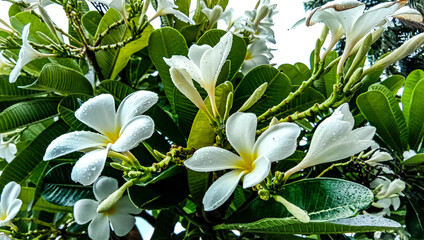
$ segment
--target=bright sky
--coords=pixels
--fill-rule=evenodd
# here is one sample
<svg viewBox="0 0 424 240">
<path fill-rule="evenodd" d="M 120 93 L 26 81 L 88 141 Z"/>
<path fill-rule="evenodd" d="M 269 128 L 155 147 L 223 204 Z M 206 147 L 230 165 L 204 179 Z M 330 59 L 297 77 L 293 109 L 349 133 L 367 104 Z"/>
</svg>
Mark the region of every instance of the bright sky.
<svg viewBox="0 0 424 240">
<path fill-rule="evenodd" d="M 321 26 L 316 26 L 308 28 L 302 25 L 294 29 L 289 30 L 297 21 L 305 16 L 303 5 L 303 0 L 271 0 L 271 3 L 277 3 L 276 10 L 280 12 L 273 18 L 275 24 L 274 29 L 277 43 L 270 48 L 277 49 L 271 53 L 276 57 L 270 62 L 278 64 L 289 63 L 293 64 L 297 62 L 302 62 L 309 66 L 309 55 L 314 48 L 316 39 L 320 36 Z M 51 4 L 45 8 L 49 13 L 52 20 L 60 27 L 65 30 L 68 26 L 64 11 L 58 4 Z M 256 4 L 257 0 L 231 0 L 228 7 L 232 7 L 235 11 L 235 17 L 241 16 L 247 10 L 253 9 Z M 150 239 L 153 229 L 143 219 L 137 219 L 137 225 L 141 231 L 144 239 Z M 0 0 L 0 18 L 8 22 L 8 10 L 11 3 Z M 150 11 L 154 10 L 150 6 Z M 181 227 L 177 230 L 181 231 Z M 218 25 L 222 27 L 226 26 Z"/>
</svg>

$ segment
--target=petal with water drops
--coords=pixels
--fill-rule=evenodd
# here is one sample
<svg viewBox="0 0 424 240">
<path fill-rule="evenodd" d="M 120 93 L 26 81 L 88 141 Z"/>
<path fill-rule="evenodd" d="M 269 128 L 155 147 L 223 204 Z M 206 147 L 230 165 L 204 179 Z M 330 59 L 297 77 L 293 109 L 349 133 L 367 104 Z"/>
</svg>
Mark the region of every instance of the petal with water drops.
<svg viewBox="0 0 424 240">
<path fill-rule="evenodd" d="M 215 147 L 203 147 L 195 152 L 193 156 L 185 161 L 184 163 L 186 167 L 192 170 L 200 172 L 207 172 L 223 170 L 228 169 L 243 169 L 243 160 L 237 155 L 227 150 L 221 148 Z"/>
<path fill-rule="evenodd" d="M 73 210 L 75 222 L 81 225 L 86 223 L 92 220 L 97 214 L 96 210 L 98 206 L 99 203 L 97 201 L 90 199 L 81 199 L 76 202 Z"/>
<path fill-rule="evenodd" d="M 117 127 L 121 127 L 134 117 L 138 116 L 142 114 L 149 109 L 155 104 L 156 104 L 158 100 L 158 96 L 155 92 L 141 90 L 133 93 L 127 96 L 121 103 L 118 108 L 117 113 Z"/>
<path fill-rule="evenodd" d="M 112 145 L 112 150 L 119 152 L 124 152 L 130 150 L 135 147 L 141 142 L 146 139 L 151 137 L 154 132 L 154 121 L 148 116 L 142 115 L 131 119 L 125 126 L 121 129 L 120 136 L 116 142 Z"/>
<path fill-rule="evenodd" d="M 78 182 L 84 185 L 89 185 L 93 183 L 100 175 L 104 167 L 108 153 L 108 149 L 98 149 L 87 153 L 78 160 L 74 166 L 71 173 L 71 177 L 73 181 Z"/>
</svg>

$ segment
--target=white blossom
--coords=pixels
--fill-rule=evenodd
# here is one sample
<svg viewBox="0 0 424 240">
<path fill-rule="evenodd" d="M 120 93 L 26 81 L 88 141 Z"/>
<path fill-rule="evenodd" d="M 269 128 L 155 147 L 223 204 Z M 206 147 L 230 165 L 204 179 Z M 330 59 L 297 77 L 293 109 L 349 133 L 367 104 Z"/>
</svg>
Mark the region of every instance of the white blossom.
<svg viewBox="0 0 424 240">
<path fill-rule="evenodd" d="M 1 195 L 0 206 L 0 227 L 5 226 L 15 226 L 10 221 L 14 218 L 19 211 L 20 208 L 22 204 L 21 200 L 17 198 L 19 196 L 21 189 L 20 185 L 15 182 L 8 182 L 10 183 L 6 184 L 2 191 Z"/>
<path fill-rule="evenodd" d="M 9 163 L 14 159 L 17 152 L 17 148 L 14 142 L 13 143 L 13 138 L 7 141 L 4 141 L 3 139 L 3 135 L 0 134 L 0 158 L 2 158 L 6 160 Z"/>
<path fill-rule="evenodd" d="M 30 24 L 28 24 L 24 26 L 22 33 L 22 46 L 19 52 L 19 56 L 15 66 L 9 76 L 9 81 L 10 83 L 14 83 L 17 79 L 22 68 L 27 64 L 32 61 L 37 59 L 57 56 L 54 54 L 47 54 L 41 53 L 33 49 L 31 45 L 29 44 L 28 39 Z"/>
<path fill-rule="evenodd" d="M 157 13 L 152 18 L 150 21 L 159 16 L 170 14 L 174 15 L 175 17 L 184 22 L 189 23 L 192 25 L 193 25 L 197 24 L 191 19 L 180 11 L 176 9 L 174 9 L 178 7 L 173 1 L 169 0 L 157 0 Z"/>
<path fill-rule="evenodd" d="M 212 9 L 208 8 L 203 0 L 200 3 L 202 7 L 202 11 L 207 17 L 209 21 L 209 26 L 211 27 L 215 25 L 218 21 L 220 19 L 226 19 L 227 22 L 228 20 L 228 18 L 233 16 L 233 11 L 232 9 L 224 11 L 223 10 L 221 6 L 217 4 Z"/>
<path fill-rule="evenodd" d="M 231 170 L 216 180 L 209 188 L 204 196 L 203 201 L 205 211 L 212 211 L 220 206 L 231 196 L 239 181 L 243 178 L 243 187 L 248 188 L 258 184 L 267 177 L 270 171 L 271 163 L 278 161 L 287 157 L 294 153 L 297 145 L 297 139 L 300 133 L 300 129 L 295 123 L 282 123 L 272 126 L 263 133 L 255 142 L 257 119 L 255 115 L 251 113 L 242 113 L 238 112 L 229 117 L 226 124 L 226 131 L 228 140 L 239 155 L 218 147 L 205 147 L 196 151 L 193 156 L 183 163 L 191 170 L 202 172 L 208 172 L 224 170 Z"/>
<path fill-rule="evenodd" d="M 386 215 L 390 216 L 390 212 L 391 212 L 390 208 L 392 205 L 394 210 L 399 209 L 400 205 L 400 200 L 399 196 L 404 196 L 402 192 L 405 188 L 405 182 L 399 179 L 395 179 L 394 181 L 391 181 L 385 177 L 379 177 L 370 183 L 370 187 L 374 189 L 375 188 L 379 187 L 380 189 L 374 197 L 378 200 L 372 205 L 382 209 L 382 211 L 377 213 L 371 213 L 374 215 L 382 216 Z"/>
<path fill-rule="evenodd" d="M 93 190 L 96 200 L 88 199 L 82 199 L 76 202 L 74 206 L 74 214 L 75 222 L 81 225 L 90 222 L 88 229 L 88 234 L 91 239 L 100 240 L 109 239 L 110 231 L 110 225 L 117 236 L 124 236 L 131 230 L 135 223 L 135 218 L 130 214 L 138 214 L 143 210 L 136 208 L 127 195 L 118 200 L 115 206 L 106 212 L 100 213 L 97 212 L 97 208 L 101 202 L 105 200 L 108 196 L 118 189 L 118 180 L 108 177 L 99 177 L 93 186 Z"/>
<path fill-rule="evenodd" d="M 386 152 L 381 152 L 379 149 L 372 154 L 371 158 L 365 161 L 364 162 L 372 166 L 375 166 L 380 165 L 381 161 L 382 162 L 388 161 L 393 159 L 393 158 L 390 154 Z"/>
<path fill-rule="evenodd" d="M 307 18 L 306 25 L 310 26 L 317 22 L 323 22 L 329 28 L 332 35 L 332 40 L 330 46 L 331 49 L 344 34 L 346 37 L 346 45 L 341 59 L 339 63 L 338 72 L 339 74 L 343 68 L 343 65 L 352 50 L 356 44 L 374 28 L 382 25 L 386 23 L 388 18 L 393 16 L 397 10 L 404 6 L 407 1 L 386 2 L 379 4 L 364 12 L 365 6 L 363 3 L 355 0 L 338 0 L 329 2 L 326 4 L 313 10 Z"/>
<path fill-rule="evenodd" d="M 354 124 L 354 119 L 349 109 L 349 105 L 346 103 L 336 109 L 332 114 L 332 115 L 320 123 L 313 135 L 309 149 L 304 159 L 297 165 L 286 172 L 284 178 L 287 179 L 292 174 L 306 168 L 320 164 L 332 162 L 354 155 L 370 147 L 374 143 L 373 139 L 376 129 L 371 126 L 367 126 L 356 129 L 353 130 Z"/>
<path fill-rule="evenodd" d="M 405 151 L 403 154 L 404 161 L 405 160 L 406 160 L 418 154 L 413 150 L 407 150 L 409 151 Z"/>
<path fill-rule="evenodd" d="M 216 117 L 218 113 L 215 101 L 215 89 L 217 80 L 223 66 L 231 49 L 233 37 L 231 33 L 226 33 L 214 47 L 207 45 L 192 45 L 189 50 L 188 54 L 188 58 L 180 55 L 175 55 L 168 59 L 164 58 L 165 62 L 171 67 L 169 71 L 173 82 L 178 89 L 199 108 L 205 111 L 201 98 L 192 81 L 193 80 L 199 83 L 201 87 L 205 89 L 209 97 L 214 115 Z"/>
<path fill-rule="evenodd" d="M 263 65 L 267 65 L 270 63 L 270 59 L 274 56 L 271 54 L 271 50 L 267 47 L 265 40 L 261 39 L 257 39 L 252 42 L 252 43 L 248 45 L 244 62 L 241 69 L 242 73 L 246 75 L 250 70 L 258 66 Z"/>
<path fill-rule="evenodd" d="M 102 94 L 90 99 L 82 105 L 75 113 L 76 118 L 99 133 L 87 131 L 78 131 L 65 134 L 55 139 L 48 147 L 44 156 L 44 160 L 50 160 L 67 154 L 76 151 L 88 152 L 76 162 L 71 175 L 72 179 L 85 185 L 90 185 L 99 177 L 103 169 L 109 151 L 122 152 L 126 152 L 137 146 L 138 144 L 152 135 L 154 131 L 154 122 L 149 116 L 141 115 L 157 102 L 158 98 L 157 94 L 149 91 L 137 91 L 127 96 L 121 103 L 117 111 L 115 109 L 115 102 L 113 96 L 109 94 Z"/>
</svg>

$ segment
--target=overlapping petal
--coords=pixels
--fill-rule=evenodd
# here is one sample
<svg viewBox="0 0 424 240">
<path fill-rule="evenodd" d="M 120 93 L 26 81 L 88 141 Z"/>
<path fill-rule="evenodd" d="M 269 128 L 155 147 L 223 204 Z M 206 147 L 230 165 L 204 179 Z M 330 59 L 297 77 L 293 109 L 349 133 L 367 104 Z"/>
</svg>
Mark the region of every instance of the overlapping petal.
<svg viewBox="0 0 424 240">
<path fill-rule="evenodd" d="M 4 209 L 8 209 L 8 206 L 19 196 L 21 189 L 20 185 L 15 182 L 8 182 L 10 183 L 6 184 L 2 191 L 0 204 L 0 208 L 6 210 Z"/>
<path fill-rule="evenodd" d="M 200 62 L 202 57 L 207 50 L 212 49 L 212 47 L 208 45 L 204 44 L 205 45 L 192 45 L 189 49 L 188 55 L 189 59 L 195 63 L 198 68 L 200 68 Z"/>
<path fill-rule="evenodd" d="M 102 94 L 90 99 L 82 104 L 80 108 L 75 111 L 75 117 L 86 125 L 92 128 L 113 140 L 115 140 L 117 134 L 115 126 L 116 126 L 115 117 L 115 102 L 113 96 L 109 94 Z"/>
<path fill-rule="evenodd" d="M 175 8 L 179 7 L 172 2 L 173 1 L 167 0 L 158 0 L 157 3 L 157 16 L 165 15 L 168 14 L 172 14 L 180 20 L 184 22 L 189 23 L 193 25 L 196 24 L 194 21 L 187 16 L 185 15 L 181 12 L 175 9 Z"/>
<path fill-rule="evenodd" d="M 228 140 L 233 148 L 239 153 L 242 158 L 250 158 L 251 153 L 252 153 L 255 142 L 257 119 L 256 115 L 252 113 L 243 113 L 239 112 L 235 113 L 228 118 L 226 125 L 226 132 Z"/>
<path fill-rule="evenodd" d="M 253 153 L 256 157 L 266 156 L 268 160 L 272 162 L 281 160 L 291 155 L 295 152 L 297 144 L 297 139 L 300 133 L 300 128 L 296 124 L 292 123 L 280 123 L 273 126 L 266 130 L 257 140 L 254 146 Z"/>
<path fill-rule="evenodd" d="M 107 145 L 110 141 L 110 139 L 100 134 L 92 132 L 86 131 L 77 131 L 69 133 L 60 136 L 51 142 L 47 148 L 43 160 L 47 161 L 58 157 L 63 156 L 72 152 L 78 151 L 90 148 L 102 147 Z"/>
<path fill-rule="evenodd" d="M 243 183 L 243 188 L 247 188 L 252 187 L 258 184 L 268 176 L 270 172 L 271 168 L 271 162 L 264 156 L 262 156 L 258 158 L 252 163 L 252 166 L 253 170 L 245 175 L 244 174 Z"/>
<path fill-rule="evenodd" d="M 131 119 L 142 114 L 149 109 L 155 104 L 156 104 L 158 100 L 158 96 L 155 92 L 141 90 L 133 93 L 124 98 L 118 108 L 116 115 L 117 121 L 116 119 L 117 128 L 120 128 L 127 123 Z"/>
<path fill-rule="evenodd" d="M 110 234 L 108 217 L 101 214 L 97 214 L 94 218 L 90 223 L 88 227 L 88 233 L 90 238 L 94 240 L 100 240 L 109 239 Z"/>
<path fill-rule="evenodd" d="M 210 186 L 205 195 L 203 199 L 203 203 L 205 211 L 210 211 L 214 210 L 223 204 L 230 197 L 237 185 L 241 178 L 245 173 L 244 171 L 240 170 L 234 170 L 225 174 L 219 178 Z"/>
<path fill-rule="evenodd" d="M 169 59 L 164 58 L 164 61 L 171 67 L 173 67 L 179 69 L 183 69 L 187 71 L 193 80 L 199 83 L 199 85 L 202 81 L 202 75 L 201 71 L 198 66 L 194 62 L 187 58 L 188 57 L 178 55 L 174 55 Z"/>
<path fill-rule="evenodd" d="M 114 231 L 117 236 L 124 236 L 131 230 L 135 223 L 135 218 L 132 216 L 128 214 L 124 213 L 117 213 L 108 216 L 110 222 Z"/>
<path fill-rule="evenodd" d="M 151 137 L 154 132 L 154 123 L 153 119 L 148 116 L 140 116 L 133 118 L 121 128 L 120 136 L 117 140 L 112 146 L 112 150 L 122 152 L 128 151 L 137 146 L 141 142 L 146 139 Z"/>
<path fill-rule="evenodd" d="M 237 155 L 227 150 L 221 148 L 215 147 L 205 147 L 196 151 L 192 157 L 188 159 L 184 162 L 185 166 L 192 170 L 202 172 L 218 171 L 220 170 L 241 168 L 240 164 L 243 160 Z"/>
<path fill-rule="evenodd" d="M 107 198 L 111 194 L 118 189 L 118 182 L 116 179 L 108 177 L 100 177 L 102 178 L 98 178 L 96 182 L 93 186 L 93 192 L 95 196 L 96 199 L 100 202 Z"/>
<path fill-rule="evenodd" d="M 131 201 L 128 195 L 125 195 L 119 200 L 116 206 L 117 210 L 118 208 L 120 212 L 123 212 L 129 214 L 138 214 L 143 210 L 138 208 L 131 202 Z"/>
<path fill-rule="evenodd" d="M 73 168 L 71 173 L 71 177 L 73 181 L 78 182 L 84 185 L 89 185 L 93 183 L 100 175 L 104 167 L 109 149 L 109 148 L 93 150 L 87 153 L 76 162 Z"/>
<path fill-rule="evenodd" d="M 81 199 L 76 202 L 74 206 L 74 211 L 73 211 L 75 222 L 81 225 L 85 224 L 93 219 L 96 215 L 97 214 L 96 209 L 98 205 L 98 202 L 94 200 L 90 199 Z"/>
<path fill-rule="evenodd" d="M 174 84 L 181 93 L 182 93 L 192 102 L 200 109 L 206 109 L 206 106 L 201 96 L 195 87 L 191 78 L 187 71 L 184 69 L 180 69 L 172 67 L 169 70 L 172 80 Z"/>
</svg>

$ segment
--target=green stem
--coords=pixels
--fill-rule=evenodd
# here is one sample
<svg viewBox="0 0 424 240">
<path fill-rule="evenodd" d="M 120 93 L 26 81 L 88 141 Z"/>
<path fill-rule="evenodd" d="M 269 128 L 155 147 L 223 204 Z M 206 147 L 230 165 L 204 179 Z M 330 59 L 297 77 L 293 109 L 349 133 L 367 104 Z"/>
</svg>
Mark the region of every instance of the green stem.
<svg viewBox="0 0 424 240">
<path fill-rule="evenodd" d="M 54 224 L 46 222 L 45 222 L 36 218 L 30 218 L 18 217 L 20 218 L 15 218 L 12 220 L 13 222 L 22 221 L 26 221 L 34 223 L 40 225 L 48 227 L 52 230 L 57 230 L 57 228 Z"/>
<path fill-rule="evenodd" d="M 342 163 L 333 164 L 318 175 L 316 178 L 320 178 L 321 177 L 328 172 L 332 170 L 336 167 L 345 166 L 349 165 L 353 160 L 353 159 L 350 160 L 346 162 Z"/>
</svg>

